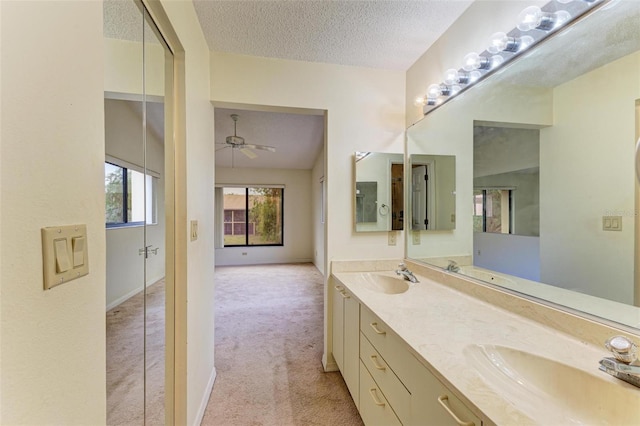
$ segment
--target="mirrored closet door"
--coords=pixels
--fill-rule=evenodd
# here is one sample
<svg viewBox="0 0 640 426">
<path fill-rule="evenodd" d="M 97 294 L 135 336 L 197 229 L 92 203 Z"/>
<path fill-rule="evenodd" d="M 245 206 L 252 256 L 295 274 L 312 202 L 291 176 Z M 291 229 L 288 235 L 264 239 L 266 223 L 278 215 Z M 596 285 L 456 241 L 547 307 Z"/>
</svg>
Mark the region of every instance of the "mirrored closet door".
<svg viewBox="0 0 640 426">
<path fill-rule="evenodd" d="M 104 4 L 105 99 L 105 194 L 107 266 L 106 306 L 107 348 L 107 425 L 138 424 L 165 425 L 165 321 L 166 315 L 165 292 L 166 237 L 165 226 L 165 116 L 166 66 L 172 59 L 171 53 L 142 3 L 132 0 L 106 0 Z"/>
</svg>

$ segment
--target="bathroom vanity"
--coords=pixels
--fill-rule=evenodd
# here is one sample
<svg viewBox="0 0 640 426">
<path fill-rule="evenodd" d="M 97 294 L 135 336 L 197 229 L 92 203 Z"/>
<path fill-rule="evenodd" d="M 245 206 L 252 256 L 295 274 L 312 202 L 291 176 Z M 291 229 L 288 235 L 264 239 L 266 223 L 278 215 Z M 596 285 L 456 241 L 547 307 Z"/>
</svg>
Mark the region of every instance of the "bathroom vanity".
<svg viewBox="0 0 640 426">
<path fill-rule="evenodd" d="M 398 277 L 393 270 L 398 261 L 364 262 L 333 262 L 330 283 L 333 292 L 333 354 L 366 425 L 404 425 L 601 424 L 640 425 L 640 389 L 598 371 L 599 359 L 609 355 L 602 345 L 603 340 L 621 331 L 478 283 L 465 277 L 413 262 L 406 263 L 418 279 L 419 283 L 410 283 Z M 628 335 L 637 342 L 638 336 Z"/>
</svg>

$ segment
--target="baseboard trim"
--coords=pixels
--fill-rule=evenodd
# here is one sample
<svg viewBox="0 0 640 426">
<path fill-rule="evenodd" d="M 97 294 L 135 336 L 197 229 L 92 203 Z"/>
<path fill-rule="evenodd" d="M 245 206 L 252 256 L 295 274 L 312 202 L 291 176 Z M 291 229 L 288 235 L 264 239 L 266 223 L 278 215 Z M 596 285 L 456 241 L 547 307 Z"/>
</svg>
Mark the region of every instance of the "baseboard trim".
<svg viewBox="0 0 640 426">
<path fill-rule="evenodd" d="M 106 311 L 108 311 L 114 308 L 132 297 L 139 293 L 142 289 L 138 288 L 115 300 L 106 306 Z"/>
<path fill-rule="evenodd" d="M 115 300 L 106 306 L 106 310 L 107 312 L 112 309 L 134 296 L 143 290 L 139 288 L 134 290 Z M 164 275 L 156 279 L 149 280 L 146 285 L 147 289 L 161 280 L 164 279 Z"/>
<path fill-rule="evenodd" d="M 215 367 L 212 370 L 207 386 L 199 407 L 198 412 L 195 419 L 194 426 L 199 426 L 202 422 L 211 394 L 217 374 Z"/>
<path fill-rule="evenodd" d="M 323 354 L 322 361 L 323 367 L 325 372 L 332 372 L 339 371 L 339 368 L 333 357 L 331 357 L 331 361 L 328 361 L 326 356 L 324 355 Z"/>
</svg>

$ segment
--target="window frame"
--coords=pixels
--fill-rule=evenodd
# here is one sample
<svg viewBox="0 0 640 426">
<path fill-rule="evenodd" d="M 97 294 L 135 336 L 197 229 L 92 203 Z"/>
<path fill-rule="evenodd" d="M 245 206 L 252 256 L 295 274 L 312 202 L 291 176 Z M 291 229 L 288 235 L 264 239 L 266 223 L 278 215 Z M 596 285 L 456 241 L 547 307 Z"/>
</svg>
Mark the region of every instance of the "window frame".
<svg viewBox="0 0 640 426">
<path fill-rule="evenodd" d="M 141 172 L 134 167 L 129 167 L 118 162 L 107 159 L 103 162 L 122 170 L 122 199 L 123 211 L 122 216 L 123 222 L 106 222 L 106 214 L 105 217 L 105 227 L 108 229 L 157 225 L 158 224 L 157 209 L 157 186 L 156 177 L 151 174 Z M 145 178 L 144 203 L 147 204 L 146 195 L 148 190 L 146 178 L 150 177 L 152 213 L 151 211 L 151 222 L 146 220 L 147 213 L 145 208 L 145 220 L 139 221 L 129 221 L 128 202 L 129 204 L 129 185 L 128 178 L 130 170 L 142 174 Z"/>
<path fill-rule="evenodd" d="M 475 232 L 510 235 L 514 234 L 514 213 L 513 194 L 514 188 L 506 187 L 504 188 L 478 187 L 474 188 L 474 192 L 478 191 L 481 192 L 482 198 L 482 231 L 473 231 Z M 507 197 L 508 201 L 508 228 L 507 232 L 493 232 L 487 231 L 487 192 L 492 190 L 507 191 L 508 193 Z M 475 198 L 476 194 L 474 194 L 474 207 L 473 216 L 479 216 L 475 214 Z"/>
<path fill-rule="evenodd" d="M 225 222 L 225 216 L 224 202 L 223 200 L 222 213 L 223 217 L 222 236 L 222 247 L 225 248 L 240 247 L 244 248 L 249 247 L 280 247 L 284 246 L 284 240 L 285 236 L 284 231 L 285 226 L 284 225 L 284 186 L 276 185 L 221 185 L 224 201 L 224 189 L 229 188 L 240 189 L 244 189 L 245 212 L 244 231 L 244 244 L 226 244 L 224 240 L 225 235 L 224 228 L 227 223 L 233 224 L 238 223 L 242 223 L 233 221 L 231 222 Z M 280 243 L 254 244 L 249 244 L 249 231 L 251 227 L 249 220 L 250 209 L 249 208 L 249 191 L 252 189 L 257 189 L 261 188 L 280 189 Z M 235 218 L 235 214 L 231 213 L 234 220 Z M 231 210 L 232 212 L 236 212 L 238 210 Z"/>
</svg>

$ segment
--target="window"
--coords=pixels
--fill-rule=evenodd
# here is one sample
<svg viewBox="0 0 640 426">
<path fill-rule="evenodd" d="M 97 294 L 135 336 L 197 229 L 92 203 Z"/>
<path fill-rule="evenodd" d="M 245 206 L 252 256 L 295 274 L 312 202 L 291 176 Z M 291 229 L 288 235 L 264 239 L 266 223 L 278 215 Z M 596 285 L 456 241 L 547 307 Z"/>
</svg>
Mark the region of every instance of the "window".
<svg viewBox="0 0 640 426">
<path fill-rule="evenodd" d="M 128 226 L 157 223 L 157 210 L 156 205 L 155 182 L 156 178 L 133 170 L 110 163 L 105 162 L 105 191 L 106 223 L 107 227 Z"/>
<path fill-rule="evenodd" d="M 512 205 L 512 189 L 490 189 L 474 189 L 474 210 L 473 214 L 474 228 L 474 232 L 502 233 L 507 234 L 512 233 L 511 227 Z"/>
<path fill-rule="evenodd" d="M 223 192 L 224 226 L 224 246 L 256 246 L 283 245 L 283 188 L 265 187 L 224 187 Z"/>
</svg>

